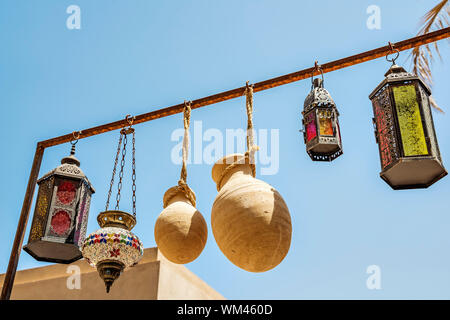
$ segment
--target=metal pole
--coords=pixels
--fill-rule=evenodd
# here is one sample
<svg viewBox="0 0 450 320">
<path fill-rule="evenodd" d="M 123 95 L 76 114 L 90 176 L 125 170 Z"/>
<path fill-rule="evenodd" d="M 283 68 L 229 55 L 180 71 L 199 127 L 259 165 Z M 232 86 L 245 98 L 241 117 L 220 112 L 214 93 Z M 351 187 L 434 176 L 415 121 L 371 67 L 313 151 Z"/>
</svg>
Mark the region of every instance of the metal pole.
<svg viewBox="0 0 450 320">
<path fill-rule="evenodd" d="M 391 46 L 387 45 L 379 48 L 348 57 L 323 64 L 321 66 L 323 73 L 329 72 L 344 68 L 375 59 L 384 56 L 392 51 Z M 253 84 L 254 92 L 265 90 L 311 77 L 312 73 L 319 74 L 314 67 L 306 69 L 260 82 Z M 450 27 L 429 33 L 392 44 L 394 49 L 401 51 L 406 50 L 450 37 Z M 239 97 L 244 95 L 246 87 L 245 86 L 192 101 L 191 108 L 194 109 Z M 142 123 L 183 112 L 184 108 L 184 102 L 176 105 L 147 113 L 136 116 L 134 120 L 134 124 Z M 83 130 L 80 134 L 79 139 L 123 128 L 128 125 L 127 121 L 124 119 L 118 121 Z M 68 142 L 72 139 L 73 133 L 40 142 L 45 148 Z"/>
<path fill-rule="evenodd" d="M 9 300 L 10 298 L 15 276 L 23 241 L 30 210 L 33 198 L 35 187 L 38 177 L 42 159 L 45 148 L 40 144 L 38 142 L 31 170 L 21 212 L 10 257 L 10 258 L 2 289 L 1 298 L 3 300 Z"/>
</svg>

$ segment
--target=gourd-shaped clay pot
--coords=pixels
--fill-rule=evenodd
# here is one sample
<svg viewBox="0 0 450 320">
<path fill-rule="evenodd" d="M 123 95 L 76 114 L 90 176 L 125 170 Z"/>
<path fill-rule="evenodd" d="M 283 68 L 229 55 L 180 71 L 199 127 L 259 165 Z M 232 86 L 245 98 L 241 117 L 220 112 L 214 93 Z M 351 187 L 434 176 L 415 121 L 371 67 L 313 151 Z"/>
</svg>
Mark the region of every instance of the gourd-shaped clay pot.
<svg viewBox="0 0 450 320">
<path fill-rule="evenodd" d="M 285 258 L 290 246 L 292 229 L 290 214 L 287 206 L 280 194 L 270 185 L 253 177 L 250 164 L 246 163 L 244 155 L 240 154 L 231 154 L 216 162 L 212 169 L 212 177 L 218 186 L 219 192 L 215 199 L 212 209 L 211 216 L 212 231 L 219 248 L 228 259 L 237 266 L 247 271 L 254 272 L 265 272 L 275 267 Z M 238 165 L 231 165 L 238 160 Z"/>
<path fill-rule="evenodd" d="M 172 262 L 179 264 L 185 264 L 193 261 L 200 255 L 205 246 L 207 239 L 207 225 L 201 213 L 197 210 L 192 202 L 195 201 L 195 195 L 193 201 L 189 200 L 183 192 L 176 186 L 167 190 L 163 197 L 164 209 L 160 214 L 155 224 L 154 234 L 157 245 L 159 249 L 166 258 Z"/>
</svg>

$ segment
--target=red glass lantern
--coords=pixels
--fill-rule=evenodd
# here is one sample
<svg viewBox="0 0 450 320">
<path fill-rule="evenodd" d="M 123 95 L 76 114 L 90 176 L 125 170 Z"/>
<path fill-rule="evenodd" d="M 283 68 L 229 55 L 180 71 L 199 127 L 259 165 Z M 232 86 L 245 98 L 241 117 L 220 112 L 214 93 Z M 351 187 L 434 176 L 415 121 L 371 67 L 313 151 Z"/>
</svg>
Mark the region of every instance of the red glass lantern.
<svg viewBox="0 0 450 320">
<path fill-rule="evenodd" d="M 343 154 L 341 138 L 338 119 L 339 113 L 333 100 L 327 90 L 323 88 L 323 74 L 322 79 L 318 78 L 314 79 L 312 88 L 304 103 L 304 109 L 302 113 L 303 117 L 303 126 L 304 140 L 307 152 L 313 161 L 331 161 Z"/>
<path fill-rule="evenodd" d="M 70 263 L 82 257 L 80 249 L 85 239 L 91 196 L 95 191 L 91 184 L 80 168 L 80 162 L 75 156 L 75 143 L 73 143 L 71 154 L 61 160 L 61 165 L 51 171 L 38 180 L 39 189 L 31 228 L 28 243 L 23 249 L 37 260 L 42 261 L 61 263 Z"/>
</svg>

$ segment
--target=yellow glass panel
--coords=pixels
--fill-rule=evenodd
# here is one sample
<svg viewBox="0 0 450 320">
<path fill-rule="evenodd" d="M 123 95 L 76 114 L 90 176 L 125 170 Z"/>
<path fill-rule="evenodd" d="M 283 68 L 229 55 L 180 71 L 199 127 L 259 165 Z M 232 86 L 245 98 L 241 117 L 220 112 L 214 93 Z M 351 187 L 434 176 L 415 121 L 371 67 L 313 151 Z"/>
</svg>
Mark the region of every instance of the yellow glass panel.
<svg viewBox="0 0 450 320">
<path fill-rule="evenodd" d="M 334 136 L 331 115 L 331 111 L 327 110 L 328 111 L 323 110 L 319 110 L 319 119 L 320 135 L 327 136 Z"/>
<path fill-rule="evenodd" d="M 404 153 L 405 156 L 409 156 L 428 155 L 428 151 L 420 112 L 416 94 L 415 85 L 407 85 L 405 86 L 401 86 L 393 87 L 393 91 L 397 112 L 398 119 L 402 141 Z"/>
</svg>

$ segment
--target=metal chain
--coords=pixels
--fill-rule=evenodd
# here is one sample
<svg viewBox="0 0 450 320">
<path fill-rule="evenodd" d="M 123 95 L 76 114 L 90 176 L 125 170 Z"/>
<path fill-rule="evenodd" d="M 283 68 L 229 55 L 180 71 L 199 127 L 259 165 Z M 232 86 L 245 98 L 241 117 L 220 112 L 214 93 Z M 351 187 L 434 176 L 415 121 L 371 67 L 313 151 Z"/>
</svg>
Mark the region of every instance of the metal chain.
<svg viewBox="0 0 450 320">
<path fill-rule="evenodd" d="M 127 135 L 131 133 L 133 134 L 132 141 L 132 191 L 133 215 L 136 216 L 136 176 L 135 153 L 135 130 L 131 127 L 134 121 L 134 117 L 129 119 L 129 114 L 126 118 L 130 126 L 127 129 L 123 128 L 120 132 L 120 136 L 112 174 L 105 211 L 108 211 L 109 204 L 115 177 L 118 161 L 119 155 L 121 150 L 122 149 L 122 156 L 120 165 L 119 180 L 117 189 L 116 202 L 115 210 L 119 210 L 119 205 L 121 197 L 122 182 L 124 173 L 124 169 L 126 156 L 127 140 Z M 123 148 L 121 149 L 122 144 L 123 140 Z"/>
<path fill-rule="evenodd" d="M 119 204 L 121 196 L 121 192 L 123 175 L 123 169 L 124 169 L 126 153 L 127 137 L 126 133 L 123 132 L 123 130 L 121 130 L 121 135 L 123 135 L 123 146 L 122 153 L 121 166 L 119 174 L 118 191 L 116 198 L 117 202 L 116 205 L 115 210 L 119 210 Z"/>
<path fill-rule="evenodd" d="M 136 173 L 135 154 L 135 132 L 133 129 L 132 135 L 133 133 L 132 140 L 132 191 L 133 195 L 132 196 L 133 210 L 133 214 L 136 218 Z"/>
<path fill-rule="evenodd" d="M 123 135 L 121 133 L 120 135 L 119 142 L 118 144 L 117 151 L 114 164 L 110 186 L 107 199 L 105 211 L 108 211 L 109 204 L 115 177 L 118 160 L 118 159 L 120 152 Z"/>
</svg>

